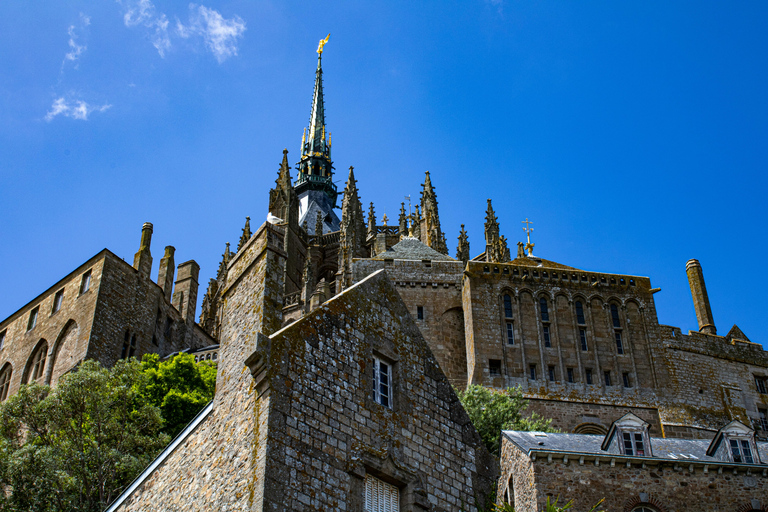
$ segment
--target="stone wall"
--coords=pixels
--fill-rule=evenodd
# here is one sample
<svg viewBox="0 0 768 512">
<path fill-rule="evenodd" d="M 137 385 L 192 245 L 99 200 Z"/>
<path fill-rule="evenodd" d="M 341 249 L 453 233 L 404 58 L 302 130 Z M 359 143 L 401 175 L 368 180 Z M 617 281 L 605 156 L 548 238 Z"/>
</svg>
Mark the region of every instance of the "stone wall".
<svg viewBox="0 0 768 512">
<path fill-rule="evenodd" d="M 550 459 L 545 455 L 538 455 L 533 459 L 504 437 L 502 451 L 502 475 L 496 499 L 503 500 L 506 483 L 513 474 L 515 510 L 519 512 L 536 512 L 543 509 L 548 495 L 553 500 L 559 496 L 561 505 L 570 500 L 574 500 L 573 511 L 587 511 L 601 499 L 606 498 L 600 508 L 613 512 L 629 511 L 642 504 L 648 504 L 663 512 L 681 512 L 693 510 L 700 512 L 725 512 L 759 509 L 768 506 L 768 479 L 760 467 L 748 471 L 746 467 L 732 464 L 710 465 L 699 463 L 635 459 L 600 457 L 596 465 L 594 456 L 581 457 L 571 454 L 565 462 L 561 453 Z"/>
</svg>

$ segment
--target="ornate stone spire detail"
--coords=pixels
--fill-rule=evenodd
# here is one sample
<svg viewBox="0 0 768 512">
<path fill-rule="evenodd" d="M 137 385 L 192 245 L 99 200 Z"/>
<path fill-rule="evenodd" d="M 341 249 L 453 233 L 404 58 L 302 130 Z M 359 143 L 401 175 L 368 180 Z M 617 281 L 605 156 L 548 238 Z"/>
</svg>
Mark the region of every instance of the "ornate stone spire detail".
<svg viewBox="0 0 768 512">
<path fill-rule="evenodd" d="M 249 215 L 246 219 L 245 225 L 242 231 L 242 235 L 238 244 L 237 251 L 239 251 L 248 241 L 252 235 L 250 227 L 250 219 Z"/>
<path fill-rule="evenodd" d="M 405 212 L 404 202 L 402 202 L 399 217 L 399 233 L 401 237 L 408 236 L 407 216 Z"/>
<path fill-rule="evenodd" d="M 367 236 L 370 237 L 376 235 L 376 218 L 375 213 L 374 204 L 372 201 L 370 204 L 368 217 Z"/>
<path fill-rule="evenodd" d="M 470 247 L 467 233 L 466 233 L 464 224 L 462 224 L 460 234 L 458 238 L 458 244 L 456 256 L 456 259 L 464 262 L 465 264 L 470 258 Z"/>
<path fill-rule="evenodd" d="M 322 212 L 318 211 L 317 214 L 315 225 L 315 234 L 316 236 L 320 236 L 322 235 L 324 230 L 323 228 L 324 224 L 323 220 L 323 216 Z"/>
<path fill-rule="evenodd" d="M 358 195 L 353 167 L 350 167 L 349 175 L 342 200 L 342 212 L 340 228 L 339 272 L 342 276 L 340 285 L 342 290 L 351 285 L 350 265 L 353 258 L 368 257 L 365 250 L 365 241 L 367 233 L 361 202 Z"/>
<path fill-rule="evenodd" d="M 288 149 L 283 149 L 283 158 L 278 171 L 278 175 L 275 188 L 270 190 L 269 201 L 269 213 L 287 223 L 292 222 L 298 223 L 298 198 L 292 186 L 290 172 L 290 166 L 288 163 Z"/>
<path fill-rule="evenodd" d="M 416 238 L 421 239 L 421 216 L 419 210 L 419 205 L 414 206 L 414 213 L 411 217 L 412 221 L 411 222 L 411 228 L 412 234 L 410 235 Z"/>
<path fill-rule="evenodd" d="M 499 236 L 499 225 L 494 211 L 492 205 L 491 199 L 488 199 L 485 226 L 486 256 L 486 261 L 493 262 L 505 262 L 509 261 L 509 250 L 506 242 L 506 238 Z"/>
<path fill-rule="evenodd" d="M 445 242 L 445 238 L 440 225 L 436 195 L 432 185 L 429 171 L 426 171 L 425 180 L 421 194 L 421 207 L 423 224 L 420 237 L 421 241 L 440 253 L 447 254 L 448 252 Z"/>
</svg>

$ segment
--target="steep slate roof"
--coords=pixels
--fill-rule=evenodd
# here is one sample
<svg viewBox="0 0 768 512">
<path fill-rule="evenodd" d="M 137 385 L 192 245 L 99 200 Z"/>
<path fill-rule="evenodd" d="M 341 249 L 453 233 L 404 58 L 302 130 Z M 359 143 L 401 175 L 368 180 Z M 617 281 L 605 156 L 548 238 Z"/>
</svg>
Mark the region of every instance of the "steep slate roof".
<svg viewBox="0 0 768 512">
<path fill-rule="evenodd" d="M 514 431 L 503 431 L 503 434 L 525 452 L 529 453 L 533 450 L 540 451 L 577 453 L 587 455 L 609 457 L 616 457 L 618 455 L 601 450 L 601 445 L 604 439 L 604 435 L 570 434 Z M 651 441 L 653 457 L 632 456 L 633 458 L 662 459 L 672 461 L 695 461 L 716 464 L 724 464 L 722 460 L 707 456 L 706 452 L 712 440 L 704 439 L 682 439 L 658 438 L 652 437 Z M 768 459 L 768 442 L 757 442 L 760 459 L 765 464 Z"/>
<path fill-rule="evenodd" d="M 447 255 L 438 252 L 414 237 L 405 237 L 399 242 L 384 252 L 371 259 L 378 260 L 392 259 L 399 260 L 422 260 L 445 261 L 456 261 L 455 259 Z"/>
</svg>

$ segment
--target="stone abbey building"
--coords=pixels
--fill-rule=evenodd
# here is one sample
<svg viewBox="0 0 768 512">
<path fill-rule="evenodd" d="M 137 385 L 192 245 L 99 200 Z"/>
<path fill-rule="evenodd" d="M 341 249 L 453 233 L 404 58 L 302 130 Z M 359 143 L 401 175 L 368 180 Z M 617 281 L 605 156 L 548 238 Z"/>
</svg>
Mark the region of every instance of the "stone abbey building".
<svg viewBox="0 0 768 512">
<path fill-rule="evenodd" d="M 326 131 L 320 46 L 309 127 L 303 135 L 298 163 L 292 169 L 286 149 L 264 212 L 268 220 L 252 233 L 248 217 L 236 250 L 227 247 L 214 279 L 207 284 L 198 323 L 194 322 L 199 266 L 193 261 L 179 265 L 174 288 L 173 247 L 166 248 L 156 284 L 149 278 L 151 225 L 146 223 L 132 268 L 106 249 L 0 324 L 0 399 L 32 380 L 53 384 L 85 357 L 111 364 L 119 358 L 192 349 L 219 356 L 216 398 L 108 510 L 128 511 L 171 510 L 421 510 L 444 511 L 472 510 L 496 488 L 498 498 L 528 512 L 541 507 L 547 495 L 568 495 L 585 486 L 611 493 L 613 510 L 669 512 L 687 507 L 663 488 L 667 472 L 678 486 L 701 490 L 713 498 L 695 510 L 768 510 L 768 452 L 762 440 L 768 433 L 768 354 L 735 326 L 723 336 L 716 330 L 700 263 L 692 259 L 685 265 L 700 328 L 690 332 L 659 324 L 649 277 L 582 270 L 538 257 L 530 240 L 510 249 L 489 198 L 482 247 L 472 253 L 463 225 L 453 258 L 440 223 L 436 190 L 427 171 L 416 211 L 401 209 L 397 221 L 377 220 L 373 203 L 364 211 L 352 166 L 341 199 L 335 185 L 330 132 Z M 533 410 L 550 419 L 564 434 L 504 433 L 501 463 L 484 448 L 453 391 L 474 383 L 497 389 L 520 385 Z M 622 442 L 630 434 L 630 453 Z"/>
</svg>

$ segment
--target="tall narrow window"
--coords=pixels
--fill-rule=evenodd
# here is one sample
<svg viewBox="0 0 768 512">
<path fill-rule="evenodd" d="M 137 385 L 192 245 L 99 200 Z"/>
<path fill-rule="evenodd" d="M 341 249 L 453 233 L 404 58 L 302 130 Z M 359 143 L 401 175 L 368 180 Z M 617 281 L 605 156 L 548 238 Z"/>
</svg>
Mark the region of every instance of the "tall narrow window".
<svg viewBox="0 0 768 512">
<path fill-rule="evenodd" d="M 615 339 L 617 351 L 618 354 L 624 354 L 623 344 L 622 340 L 621 331 L 615 331 Z"/>
<path fill-rule="evenodd" d="M 586 384 L 591 385 L 593 384 L 593 379 L 592 370 L 590 369 L 585 369 Z"/>
<path fill-rule="evenodd" d="M 579 331 L 580 340 L 581 346 L 581 350 L 583 351 L 587 351 L 588 349 L 587 342 L 586 329 L 580 328 Z"/>
<path fill-rule="evenodd" d="M 391 407 L 391 366 L 380 359 L 374 356 L 373 394 L 374 401 L 386 407 Z"/>
<path fill-rule="evenodd" d="M 504 312 L 505 318 L 509 319 L 513 318 L 512 305 L 512 297 L 508 294 L 503 295 L 503 300 Z"/>
<path fill-rule="evenodd" d="M 399 489 L 395 486 L 366 474 L 365 481 L 364 511 L 369 512 L 395 512 L 400 509 L 399 498 Z"/>
<path fill-rule="evenodd" d="M 555 381 L 555 366 L 549 366 L 548 369 L 548 375 L 550 383 Z"/>
<path fill-rule="evenodd" d="M 511 321 L 507 321 L 506 324 L 506 331 L 507 341 L 508 345 L 514 345 L 514 333 L 513 324 Z"/>
<path fill-rule="evenodd" d="M 37 320 L 38 318 L 39 306 L 36 307 L 30 311 L 30 314 L 28 320 L 27 331 L 31 330 L 32 329 L 36 326 Z"/>
<path fill-rule="evenodd" d="M 64 289 L 62 289 L 55 293 L 53 303 L 52 310 L 51 314 L 58 312 L 61 309 L 63 301 L 64 295 Z"/>
<path fill-rule="evenodd" d="M 30 361 L 29 372 L 27 376 L 26 383 L 30 383 L 42 380 L 44 376 L 47 351 L 47 343 L 43 340 L 35 350 L 31 356 Z"/>
<path fill-rule="evenodd" d="M 131 338 L 130 344 L 130 348 L 128 354 L 129 358 L 134 356 L 136 351 L 137 345 L 137 341 L 136 336 L 134 333 Z"/>
<path fill-rule="evenodd" d="M 631 386 L 631 382 L 629 374 L 630 373 L 624 373 L 622 374 L 623 384 L 625 388 L 630 388 Z"/>
<path fill-rule="evenodd" d="M 79 293 L 81 295 L 89 290 L 90 286 L 91 278 L 91 271 L 90 269 L 84 273 L 81 280 L 81 284 Z"/>
<path fill-rule="evenodd" d="M 6 330 L 0 331 L 0 348 L 1 350 L 4 346 L 5 338 L 6 338 L 7 328 Z"/>
<path fill-rule="evenodd" d="M 130 331 L 126 330 L 124 337 L 124 343 L 122 349 L 121 355 L 121 359 L 125 359 L 128 357 L 128 353 L 130 346 Z"/>
<path fill-rule="evenodd" d="M 541 297 L 540 302 L 541 319 L 544 323 L 549 321 L 548 308 L 547 302 L 545 298 Z"/>
<path fill-rule="evenodd" d="M 610 371 L 605 371 L 604 374 L 604 378 L 605 384 L 606 386 L 610 386 L 612 385 Z"/>
<path fill-rule="evenodd" d="M 542 329 L 545 347 L 551 347 L 550 331 L 549 326 L 550 325 L 544 325 L 543 324 Z"/>
<path fill-rule="evenodd" d="M 417 319 L 422 320 L 424 319 L 424 310 L 423 306 L 417 306 Z"/>
<path fill-rule="evenodd" d="M 764 394 L 768 393 L 768 380 L 764 377 L 760 377 L 756 376 L 755 378 L 755 382 L 758 393 Z"/>
<path fill-rule="evenodd" d="M 7 363 L 0 374 L 0 401 L 3 401 L 7 398 L 9 389 L 12 372 L 11 365 Z"/>
<path fill-rule="evenodd" d="M 575 306 L 577 322 L 580 325 L 586 325 L 583 306 L 581 301 L 575 301 Z"/>
<path fill-rule="evenodd" d="M 759 408 L 758 411 L 759 417 L 757 425 L 759 430 L 768 431 L 768 410 Z"/>
<path fill-rule="evenodd" d="M 621 325 L 619 315 L 618 308 L 615 304 L 611 304 L 610 307 L 611 315 L 614 329 L 615 328 L 621 328 Z"/>
<path fill-rule="evenodd" d="M 532 380 L 536 380 L 536 366 L 537 365 L 533 364 L 529 366 L 530 377 Z"/>
<path fill-rule="evenodd" d="M 567 379 L 569 383 L 573 383 L 574 381 L 574 373 L 573 368 L 567 368 Z"/>
</svg>

